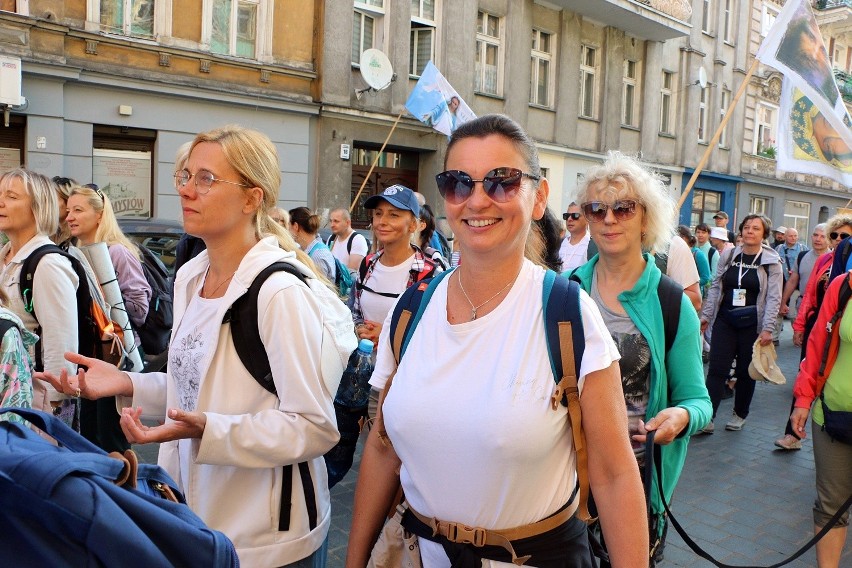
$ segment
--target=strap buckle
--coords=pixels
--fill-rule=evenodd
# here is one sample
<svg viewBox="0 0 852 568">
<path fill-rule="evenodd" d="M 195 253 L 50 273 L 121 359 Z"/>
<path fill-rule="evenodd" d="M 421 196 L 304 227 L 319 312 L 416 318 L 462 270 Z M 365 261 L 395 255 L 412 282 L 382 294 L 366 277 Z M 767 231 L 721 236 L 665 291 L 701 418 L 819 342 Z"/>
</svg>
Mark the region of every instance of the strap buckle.
<svg viewBox="0 0 852 568">
<path fill-rule="evenodd" d="M 471 527 L 455 522 L 449 522 L 447 526 L 447 533 L 446 538 L 452 542 L 462 544 L 471 544 L 477 547 L 483 547 L 486 543 L 486 530 L 479 527 Z"/>
</svg>

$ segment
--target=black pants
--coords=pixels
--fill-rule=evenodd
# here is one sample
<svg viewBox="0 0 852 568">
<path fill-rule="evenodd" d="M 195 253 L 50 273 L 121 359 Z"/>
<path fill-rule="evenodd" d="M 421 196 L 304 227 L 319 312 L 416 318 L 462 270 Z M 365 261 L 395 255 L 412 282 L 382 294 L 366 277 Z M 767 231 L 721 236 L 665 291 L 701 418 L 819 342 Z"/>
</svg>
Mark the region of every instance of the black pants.
<svg viewBox="0 0 852 568">
<path fill-rule="evenodd" d="M 748 415 L 755 388 L 755 381 L 748 375 L 748 368 L 752 358 L 753 345 L 759 335 L 756 328 L 737 329 L 728 324 L 722 317 L 717 317 L 713 326 L 707 382 L 707 387 L 712 403 L 714 420 L 718 410 L 733 361 L 736 359 L 736 368 L 735 375 L 737 379 L 735 394 L 734 410 L 739 417 L 745 419 Z"/>
</svg>

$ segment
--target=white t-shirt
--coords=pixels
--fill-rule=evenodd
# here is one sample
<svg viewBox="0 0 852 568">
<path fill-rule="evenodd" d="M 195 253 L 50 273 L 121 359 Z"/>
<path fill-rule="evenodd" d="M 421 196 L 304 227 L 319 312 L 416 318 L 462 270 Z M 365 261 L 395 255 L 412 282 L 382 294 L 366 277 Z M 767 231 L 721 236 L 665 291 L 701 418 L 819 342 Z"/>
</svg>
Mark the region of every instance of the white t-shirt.
<svg viewBox="0 0 852 568">
<path fill-rule="evenodd" d="M 363 284 L 376 292 L 389 293 L 400 295 L 407 289 L 409 275 L 414 258 L 413 254 L 402 263 L 392 267 L 385 266 L 380 260 L 376 263 L 370 275 Z M 373 293 L 368 290 L 364 290 L 360 297 L 361 312 L 364 319 L 377 322 L 383 323 L 397 301 L 397 297 L 388 297 Z"/>
<path fill-rule="evenodd" d="M 518 279 L 497 309 L 473 321 L 450 326 L 446 318 L 447 277 L 438 285 L 412 337 L 383 407 L 385 425 L 402 464 L 400 477 L 408 502 L 420 513 L 444 520 L 495 529 L 515 527 L 537 521 L 555 512 L 567 502 L 576 484 L 575 457 L 566 407 L 551 408 L 550 400 L 555 384 L 547 353 L 542 310 L 543 270 L 526 260 Z M 598 310 L 586 293 L 581 291 L 581 311 L 586 341 L 579 377 L 581 394 L 586 374 L 609 366 L 620 357 Z M 395 367 L 389 344 L 389 319 L 383 327 L 372 386 L 382 388 Z M 420 539 L 424 568 L 446 567 L 450 564 L 440 545 Z M 486 562 L 483 566 L 513 566 L 505 563 Z"/>
<path fill-rule="evenodd" d="M 368 253 L 369 248 L 365 237 L 359 233 L 354 232 L 354 237 L 350 236 L 342 239 L 336 236 L 333 245 L 332 254 L 346 266 L 348 265 L 350 254 L 365 257 Z M 352 238 L 351 253 L 347 252 L 347 243 L 350 237 Z"/>
<path fill-rule="evenodd" d="M 668 252 L 667 271 L 667 275 L 684 288 L 688 287 L 699 282 L 699 276 L 696 264 L 689 247 L 681 237 L 676 235 L 672 238 Z"/>
<path fill-rule="evenodd" d="M 217 346 L 211 343 L 211 338 L 217 337 L 219 328 L 223 324 L 216 316 L 224 298 L 206 299 L 196 294 L 190 299 L 184 315 L 174 333 L 173 339 L 169 346 L 168 365 L 175 388 L 180 409 L 187 411 L 195 411 L 203 372 L 208 366 L 208 361 L 215 354 Z M 179 472 L 190 471 L 193 458 L 190 449 L 195 444 L 181 444 L 179 448 L 181 465 Z M 178 484 L 182 484 L 185 480 L 177 479 Z"/>
<path fill-rule="evenodd" d="M 583 264 L 587 261 L 587 252 L 590 236 L 588 232 L 576 245 L 571 244 L 571 236 L 569 232 L 563 240 L 559 251 L 559 255 L 562 261 L 562 271 L 573 269 Z"/>
</svg>

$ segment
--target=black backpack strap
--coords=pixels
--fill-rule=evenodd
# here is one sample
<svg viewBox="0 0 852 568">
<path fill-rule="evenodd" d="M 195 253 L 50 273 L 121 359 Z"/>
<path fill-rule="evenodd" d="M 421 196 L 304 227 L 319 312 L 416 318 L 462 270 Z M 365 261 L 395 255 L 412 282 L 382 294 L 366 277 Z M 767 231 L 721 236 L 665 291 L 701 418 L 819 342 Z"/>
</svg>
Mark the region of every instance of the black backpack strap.
<svg viewBox="0 0 852 568">
<path fill-rule="evenodd" d="M 13 328 L 18 329 L 18 326 L 10 320 L 4 318 L 0 318 L 0 343 L 5 336 L 7 332 Z"/>
<path fill-rule="evenodd" d="M 798 255 L 796 264 L 797 268 L 797 273 L 801 271 L 801 262 L 803 257 L 810 251 L 806 250 L 803 250 L 805 251 L 801 251 Z"/>
<path fill-rule="evenodd" d="M 294 275 L 307 285 L 306 277 L 290 263 L 281 261 L 271 264 L 257 275 L 246 293 L 235 301 L 225 314 L 222 323 L 231 325 L 232 340 L 241 362 L 261 387 L 278 397 L 272 375 L 268 355 L 258 330 L 258 298 L 260 290 L 265 281 L 275 272 L 284 271 Z M 293 479 L 293 463 L 283 467 L 278 531 L 288 531 L 290 526 L 292 503 Z M 306 462 L 298 464 L 305 499 L 312 530 L 316 525 L 316 497 L 309 468 Z"/>
<path fill-rule="evenodd" d="M 357 234 L 354 230 L 353 232 L 349 237 L 347 240 L 347 254 L 351 254 L 352 244 L 356 234 Z"/>
<path fill-rule="evenodd" d="M 673 280 L 663 273 L 658 284 L 657 291 L 662 311 L 665 334 L 665 340 L 666 354 L 671 349 L 675 340 L 677 334 L 681 309 L 681 302 L 683 294 L 683 288 Z"/>
<path fill-rule="evenodd" d="M 35 272 L 40 261 L 46 254 L 55 253 L 62 254 L 63 256 L 70 257 L 70 255 L 54 244 L 45 244 L 33 251 L 28 257 L 23 260 L 20 273 L 19 284 L 20 293 L 23 300 L 25 310 L 33 316 L 38 323 L 38 320 L 33 303 L 33 294 L 34 278 Z"/>
<path fill-rule="evenodd" d="M 257 382 L 267 391 L 278 396 L 273 380 L 269 360 L 258 329 L 258 295 L 263 284 L 275 272 L 284 271 L 294 275 L 307 285 L 306 278 L 299 270 L 290 263 L 281 261 L 274 263 L 261 271 L 256 277 L 245 294 L 237 299 L 226 312 L 222 321 L 223 325 L 230 322 L 234 346 L 243 365 Z"/>
</svg>

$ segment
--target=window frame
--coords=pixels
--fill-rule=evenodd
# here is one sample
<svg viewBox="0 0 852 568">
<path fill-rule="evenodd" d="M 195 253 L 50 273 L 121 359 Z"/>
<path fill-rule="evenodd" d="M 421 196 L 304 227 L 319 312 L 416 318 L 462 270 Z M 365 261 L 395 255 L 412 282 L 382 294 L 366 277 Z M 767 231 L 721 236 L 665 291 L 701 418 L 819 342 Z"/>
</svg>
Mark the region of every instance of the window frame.
<svg viewBox="0 0 852 568">
<path fill-rule="evenodd" d="M 698 138 L 698 143 L 708 143 L 707 135 L 708 117 L 709 87 L 704 87 L 699 90 Z"/>
<path fill-rule="evenodd" d="M 761 16 L 761 36 L 764 37 L 768 36 L 769 31 L 780 13 L 780 8 L 774 5 L 764 1 L 762 5 Z"/>
<path fill-rule="evenodd" d="M 809 234 L 808 224 L 810 220 L 811 202 L 795 200 L 785 200 L 784 206 L 783 225 L 789 228 L 794 228 L 798 231 L 800 235 L 804 235 Z M 806 209 L 807 213 L 804 215 L 797 215 L 793 213 L 788 213 L 788 208 L 792 206 L 794 208 L 800 207 Z"/>
<path fill-rule="evenodd" d="M 434 0 L 433 5 L 433 20 L 423 15 L 423 4 L 424 0 L 419 0 L 418 14 L 411 13 L 410 22 L 409 51 L 409 78 L 420 78 L 419 68 L 425 67 L 429 60 L 433 61 L 437 59 L 437 48 L 440 44 L 437 37 L 438 31 L 438 23 L 440 4 L 438 0 Z M 419 36 L 425 32 L 429 32 L 431 35 L 430 41 L 429 58 L 425 61 L 420 62 L 416 48 L 419 42 Z"/>
<path fill-rule="evenodd" d="M 713 9 L 713 0 L 703 0 L 702 9 L 702 13 L 701 32 L 708 34 L 713 34 L 713 19 L 712 15 Z"/>
<path fill-rule="evenodd" d="M 599 48 L 595 46 L 586 44 L 581 44 L 580 59 L 580 92 L 579 101 L 580 105 L 579 112 L 579 117 L 593 120 L 597 118 L 598 107 L 597 96 L 599 91 L 598 84 L 599 75 L 597 72 L 599 65 L 599 59 L 597 56 Z M 592 92 L 590 100 L 592 109 L 587 113 L 586 104 L 586 85 L 588 81 L 588 77 L 591 77 Z M 586 55 L 590 50 L 594 52 L 594 63 L 591 67 L 585 63 L 587 59 Z"/>
<path fill-rule="evenodd" d="M 763 131 L 768 127 L 770 138 L 770 147 L 775 146 L 775 137 L 772 133 L 777 133 L 777 124 L 779 109 L 777 105 L 762 100 L 757 102 L 755 109 L 752 153 L 757 156 L 763 149 L 761 144 Z M 761 113 L 761 109 L 767 109 L 772 112 L 772 117 L 769 122 L 763 120 Z"/>
<path fill-rule="evenodd" d="M 749 210 L 750 214 L 757 214 L 769 217 L 768 211 L 770 211 L 771 199 L 772 198 L 764 196 L 750 195 L 750 203 Z"/>
<path fill-rule="evenodd" d="M 622 126 L 637 128 L 639 127 L 639 112 L 640 81 L 641 73 L 639 61 L 629 59 L 625 59 L 623 67 L 622 104 L 622 116 L 621 118 Z M 629 76 L 628 72 L 631 62 L 633 65 L 633 77 Z M 632 98 L 628 108 L 628 93 Z"/>
<path fill-rule="evenodd" d="M 724 2 L 722 10 L 723 10 L 723 41 L 728 44 L 733 45 L 734 43 L 734 37 L 736 6 L 736 0 L 721 0 Z"/>
<path fill-rule="evenodd" d="M 554 62 L 556 58 L 556 34 L 539 28 L 532 28 L 530 95 L 529 103 L 535 106 L 551 109 L 555 106 L 555 95 Z M 547 83 L 545 89 L 545 102 L 540 101 L 538 88 L 540 63 L 546 64 L 547 72 Z M 540 50 L 542 34 L 547 36 L 549 51 Z"/>
<path fill-rule="evenodd" d="M 672 126 L 674 122 L 675 109 L 675 79 L 676 73 L 663 70 L 662 75 L 660 97 L 661 95 L 660 112 L 660 123 L 659 134 L 674 135 Z M 670 79 L 669 86 L 666 88 L 666 79 L 667 75 Z M 668 113 L 665 104 L 667 98 L 669 102 L 668 107 Z"/>
<path fill-rule="evenodd" d="M 122 3 L 125 17 L 122 32 L 104 30 L 101 23 L 101 4 L 108 0 L 87 0 L 86 5 L 87 15 L 85 25 L 86 31 L 146 41 L 151 41 L 161 36 L 171 36 L 172 31 L 171 22 L 171 2 L 167 0 L 153 0 L 154 10 L 152 32 L 151 36 L 143 35 L 134 35 L 130 33 L 132 26 L 132 19 L 127 17 L 132 9 L 133 0 L 114 0 Z M 17 12 L 23 15 L 28 15 L 29 11 L 28 5 L 25 10 Z"/>
<path fill-rule="evenodd" d="M 212 51 L 211 46 L 213 27 L 212 21 L 214 0 L 202 0 L 202 46 L 213 55 L 223 57 L 237 57 L 243 59 L 249 59 L 264 62 L 272 62 L 272 32 L 274 0 L 233 0 L 232 11 L 229 29 L 229 48 L 227 54 Z M 248 4 L 255 4 L 257 8 L 256 16 L 255 45 L 254 57 L 248 57 L 236 54 L 237 48 L 236 37 L 239 20 L 239 3 Z"/>
<path fill-rule="evenodd" d="M 505 50 L 504 48 L 505 18 L 483 10 L 478 10 L 477 21 L 475 58 L 480 58 L 478 63 L 475 59 L 474 92 L 481 95 L 503 97 L 503 81 Z M 496 48 L 496 69 L 495 88 L 494 92 L 486 90 L 486 67 L 485 63 L 489 45 Z M 497 20 L 497 36 L 493 36 L 484 31 L 478 31 L 484 16 L 485 24 L 492 18 Z M 482 25 L 482 30 L 488 30 L 487 25 Z"/>
<path fill-rule="evenodd" d="M 360 68 L 360 56 L 366 49 L 375 48 L 385 51 L 385 13 L 384 0 L 353 0 L 353 28 L 354 26 L 354 17 L 366 18 L 370 18 L 373 22 L 373 35 L 370 47 L 365 47 L 363 41 L 363 24 L 361 28 L 362 37 L 359 43 L 361 50 L 357 58 L 351 56 L 351 65 L 356 68 Z M 377 2 L 380 4 L 372 4 L 369 2 Z"/>
<path fill-rule="evenodd" d="M 721 91 L 720 100 L 720 124 L 724 120 L 730 106 L 731 98 L 732 94 L 731 90 L 723 87 Z M 726 124 L 724 129 L 722 129 L 718 143 L 718 148 L 728 148 L 728 124 Z"/>
</svg>

